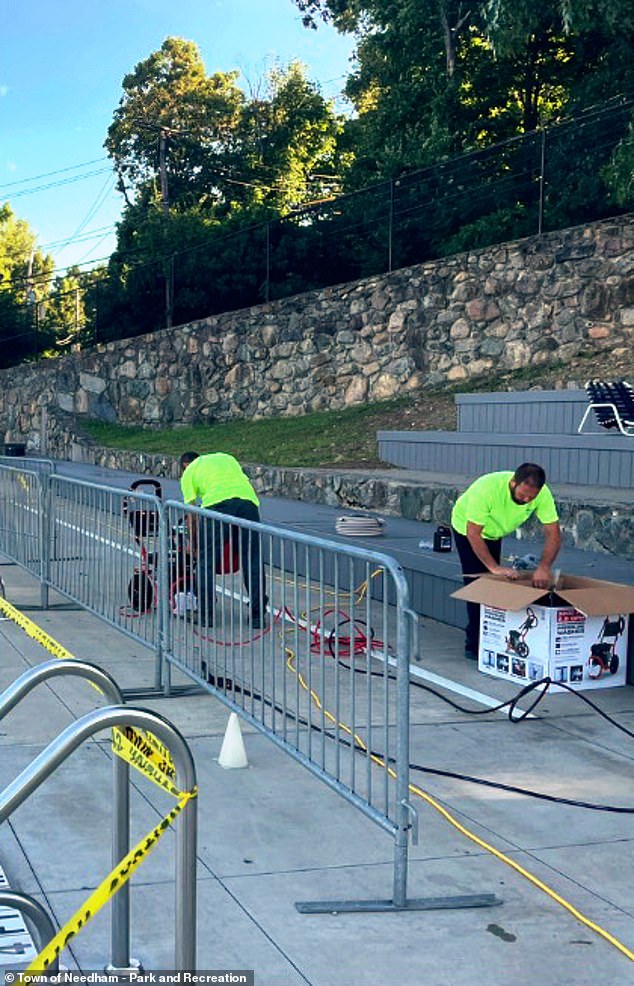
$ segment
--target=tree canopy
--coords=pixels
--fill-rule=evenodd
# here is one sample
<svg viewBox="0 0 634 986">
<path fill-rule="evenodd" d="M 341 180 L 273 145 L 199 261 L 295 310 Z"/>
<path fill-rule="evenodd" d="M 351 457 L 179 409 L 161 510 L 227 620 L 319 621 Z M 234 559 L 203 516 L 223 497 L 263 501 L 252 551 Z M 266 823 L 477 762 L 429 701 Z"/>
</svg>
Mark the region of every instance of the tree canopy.
<svg viewBox="0 0 634 986">
<path fill-rule="evenodd" d="M 629 0 L 537 0 L 472 0 L 308 0 L 295 0 L 307 26 L 317 28 L 320 20 L 330 21 L 341 31 L 356 35 L 356 66 L 347 83 L 347 92 L 358 113 L 352 124 L 357 186 L 375 176 L 384 177 L 437 161 L 440 157 L 495 143 L 558 121 L 576 110 L 634 89 L 634 8 Z"/>
<path fill-rule="evenodd" d="M 51 339 L 45 321 L 50 277 L 54 266 L 51 256 L 45 256 L 37 246 L 37 238 L 27 222 L 16 217 L 9 205 L 5 203 L 0 209 L 0 366 L 8 366 L 42 350 Z"/>
<path fill-rule="evenodd" d="M 104 144 L 114 163 L 128 206 L 155 204 L 178 211 L 197 210 L 206 217 L 221 218 L 232 212 L 266 204 L 274 210 L 284 211 L 310 199 L 317 187 L 312 172 L 329 173 L 336 167 L 336 144 L 341 122 L 298 62 L 271 70 L 250 98 L 237 86 L 238 72 L 207 74 L 196 44 L 179 38 L 167 38 L 159 50 L 143 61 L 123 80 L 123 95 Z"/>
</svg>

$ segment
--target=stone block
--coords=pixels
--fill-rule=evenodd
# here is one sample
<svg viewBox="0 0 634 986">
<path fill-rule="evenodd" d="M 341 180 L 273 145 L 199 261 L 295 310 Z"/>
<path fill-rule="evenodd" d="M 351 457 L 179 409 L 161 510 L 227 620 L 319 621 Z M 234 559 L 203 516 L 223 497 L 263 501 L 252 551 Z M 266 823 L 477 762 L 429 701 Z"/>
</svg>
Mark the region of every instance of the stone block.
<svg viewBox="0 0 634 986">
<path fill-rule="evenodd" d="M 137 366 L 134 360 L 127 360 L 121 364 L 119 368 L 119 376 L 126 378 L 133 379 L 137 377 Z"/>
<path fill-rule="evenodd" d="M 596 324 L 589 327 L 587 331 L 588 337 L 595 340 L 608 338 L 611 333 L 610 326 Z"/>
<path fill-rule="evenodd" d="M 458 318 L 452 325 L 450 331 L 450 335 L 452 339 L 464 339 L 470 336 L 471 330 L 471 326 L 468 320 L 464 318 Z"/>
<path fill-rule="evenodd" d="M 346 406 L 353 404 L 361 404 L 367 399 L 368 393 L 368 381 L 367 377 L 361 376 L 356 376 L 347 387 L 343 396 L 343 401 Z"/>
<path fill-rule="evenodd" d="M 407 313 L 401 310 L 397 310 L 393 312 L 388 321 L 388 331 L 401 331 L 405 326 L 407 318 Z"/>
<path fill-rule="evenodd" d="M 57 396 L 57 403 L 59 407 L 63 410 L 67 412 L 74 412 L 74 395 L 62 392 L 59 392 Z"/>
<path fill-rule="evenodd" d="M 381 373 L 376 380 L 372 382 L 370 389 L 370 395 L 373 400 L 384 400 L 392 397 L 399 391 L 399 380 L 389 373 Z"/>
<path fill-rule="evenodd" d="M 481 299 L 475 299 L 466 303 L 466 313 L 471 320 L 478 321 L 484 321 L 486 316 L 487 308 L 487 302 Z"/>
<path fill-rule="evenodd" d="M 79 371 L 79 382 L 81 387 L 85 390 L 95 394 L 100 394 L 106 389 L 107 383 L 102 377 Z"/>
<path fill-rule="evenodd" d="M 525 367 L 529 365 L 531 361 L 531 353 L 530 348 L 524 341 L 519 340 L 507 342 L 502 356 L 502 364 L 510 369 L 517 369 Z"/>
<path fill-rule="evenodd" d="M 484 338 L 480 346 L 480 352 L 482 356 L 498 357 L 504 351 L 504 340 L 500 338 L 490 338 Z"/>
<path fill-rule="evenodd" d="M 270 347 L 275 343 L 277 336 L 277 326 L 273 324 L 265 324 L 260 329 L 260 335 L 263 345 Z"/>
</svg>

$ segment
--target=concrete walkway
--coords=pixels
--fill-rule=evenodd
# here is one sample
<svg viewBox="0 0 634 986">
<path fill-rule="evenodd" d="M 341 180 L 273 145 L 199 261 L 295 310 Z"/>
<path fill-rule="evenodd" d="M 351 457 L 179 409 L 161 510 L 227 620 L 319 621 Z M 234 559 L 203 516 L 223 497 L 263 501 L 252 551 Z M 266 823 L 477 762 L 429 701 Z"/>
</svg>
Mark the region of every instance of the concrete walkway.
<svg viewBox="0 0 634 986">
<path fill-rule="evenodd" d="M 393 848 L 388 836 L 258 732 L 244 729 L 249 768 L 225 771 L 216 763 L 228 717 L 226 708 L 208 693 L 139 702 L 169 718 L 191 743 L 199 778 L 198 969 L 254 969 L 257 986 L 501 986 L 511 982 L 519 986 L 590 986 L 634 983 L 634 962 L 420 801 L 420 840 L 410 851 L 409 897 L 423 897 L 488 892 L 500 896 L 503 906 L 487 909 L 389 913 L 302 915 L 294 907 L 295 901 L 390 898 Z M 555 796 L 634 807 L 634 741 L 572 695 L 549 695 L 539 708 L 540 718 L 517 725 L 498 713 L 471 717 L 417 687 L 412 689 L 412 759 L 416 763 L 543 791 Z M 589 811 L 540 801 L 450 778 L 414 773 L 412 779 L 441 802 L 463 826 L 531 872 L 593 921 L 634 951 L 634 831 L 632 815 Z M 106 735 L 84 745 L 0 828 L 0 859 L 13 889 L 34 894 L 61 926 L 110 869 L 111 761 Z M 154 657 L 140 645 L 53 594 L 49 611 L 39 611 L 39 587 L 28 574 L 0 558 L 9 600 L 70 651 L 107 669 L 123 688 L 153 678 Z M 91 686 L 73 677 L 42 686 L 0 723 L 0 787 L 4 787 L 68 722 L 103 703 Z M 174 888 L 174 835 L 167 834 L 132 880 L 132 951 L 149 970 L 173 968 Z M 502 700 L 514 694 L 510 684 L 485 677 L 461 657 L 463 635 L 455 628 L 425 619 L 421 639 L 424 668 Z M 49 658 L 45 650 L 10 621 L 0 621 L 0 688 L 5 689 L 22 671 Z M 64 953 L 65 965 L 85 970 L 102 969 L 109 959 L 109 909 L 103 909 Z M 174 802 L 136 773 L 132 798 L 132 841 L 146 834 Z M 589 697 L 623 726 L 634 732 L 634 688 L 626 687 L 593 692 Z"/>
</svg>

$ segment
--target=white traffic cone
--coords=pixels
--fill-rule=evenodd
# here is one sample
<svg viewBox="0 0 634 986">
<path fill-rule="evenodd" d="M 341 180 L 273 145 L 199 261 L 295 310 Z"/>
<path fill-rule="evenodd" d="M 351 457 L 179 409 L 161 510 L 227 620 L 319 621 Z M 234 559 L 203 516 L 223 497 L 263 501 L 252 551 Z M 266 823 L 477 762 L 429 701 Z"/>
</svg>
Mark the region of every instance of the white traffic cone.
<svg viewBox="0 0 634 986">
<path fill-rule="evenodd" d="M 239 718 L 235 712 L 231 712 L 229 718 L 218 760 L 219 765 L 226 769 L 243 768 L 248 766 L 248 760 L 240 726 Z"/>
</svg>

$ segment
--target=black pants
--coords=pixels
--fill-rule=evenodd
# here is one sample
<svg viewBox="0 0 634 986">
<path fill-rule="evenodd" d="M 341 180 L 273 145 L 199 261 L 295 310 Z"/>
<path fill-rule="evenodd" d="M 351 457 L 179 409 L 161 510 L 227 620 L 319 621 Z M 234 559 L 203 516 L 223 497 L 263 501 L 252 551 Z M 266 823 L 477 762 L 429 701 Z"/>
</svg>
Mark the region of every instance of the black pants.
<svg viewBox="0 0 634 986">
<path fill-rule="evenodd" d="M 488 572 L 487 568 L 474 552 L 466 536 L 453 529 L 453 534 L 457 550 L 460 558 L 463 575 L 463 581 L 465 585 L 471 583 L 478 574 Z M 474 653 L 478 653 L 480 626 L 480 604 L 467 602 L 467 615 L 468 619 L 465 634 L 465 650 Z M 502 539 L 491 540 L 487 539 L 486 544 L 495 561 L 499 564 L 501 557 Z"/>
<path fill-rule="evenodd" d="M 200 534 L 200 572 L 202 576 L 200 590 L 203 622 L 212 625 L 215 605 L 215 585 L 216 573 L 223 570 L 222 564 L 226 543 L 230 543 L 232 553 L 238 552 L 245 588 L 250 600 L 251 619 L 262 620 L 266 608 L 267 600 L 259 532 L 212 518 L 206 518 Z M 251 521 L 260 522 L 259 508 L 251 501 L 238 498 L 232 498 L 207 507 L 215 512 Z"/>
</svg>

